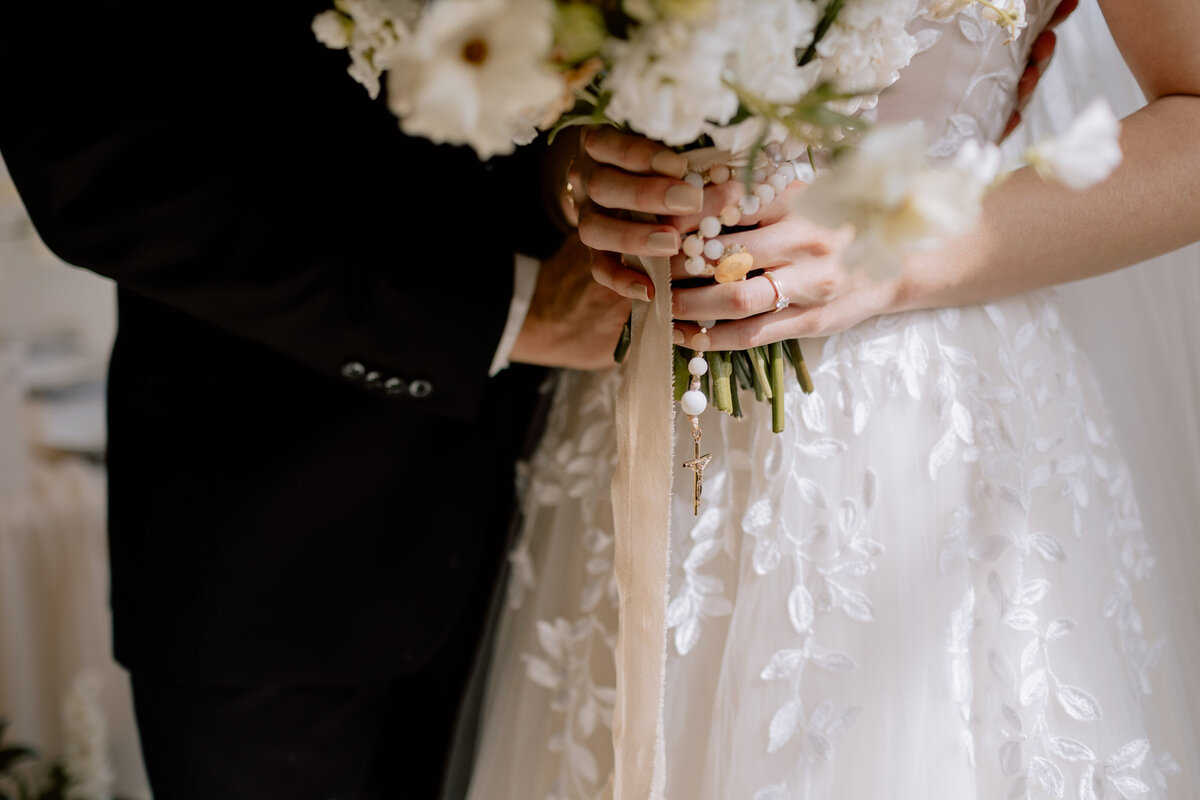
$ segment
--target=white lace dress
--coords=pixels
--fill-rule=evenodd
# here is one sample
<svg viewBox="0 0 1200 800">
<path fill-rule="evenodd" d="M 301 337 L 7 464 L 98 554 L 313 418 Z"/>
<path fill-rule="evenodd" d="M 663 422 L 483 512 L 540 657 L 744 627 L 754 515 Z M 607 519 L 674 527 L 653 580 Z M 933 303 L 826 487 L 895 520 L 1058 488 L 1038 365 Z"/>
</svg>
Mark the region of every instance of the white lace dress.
<svg viewBox="0 0 1200 800">
<path fill-rule="evenodd" d="M 804 347 L 817 390 L 810 396 L 789 388 L 785 433 L 771 434 L 768 407 L 746 400 L 744 421 L 706 411 L 703 442 L 712 453 L 701 514 L 692 515 L 690 472 L 679 470 L 673 512 L 665 728 L 668 800 L 999 800 L 1003 798 L 1160 798 L 1178 765 L 1146 724 L 1142 704 L 1162 644 L 1138 612 L 1137 591 L 1152 567 L 1131 485 L 1088 369 L 1063 328 L 1051 294 L 1037 293 L 982 306 L 882 317 Z M 617 622 L 609 490 L 614 465 L 613 404 L 619 374 L 563 374 L 547 434 L 525 474 L 528 521 L 512 559 L 514 570 L 486 697 L 480 752 L 471 785 L 470 800 L 600 798 L 612 767 L 613 647 Z M 970 11 L 949 23 L 911 23 L 922 51 L 880 102 L 880 117 L 925 119 L 934 156 L 949 155 L 965 137 L 998 138 L 1032 39 L 1053 5 L 1034 1 L 1023 47 L 1004 45 L 1005 34 Z M 680 423 L 677 453 L 690 452 L 690 436 Z"/>
</svg>

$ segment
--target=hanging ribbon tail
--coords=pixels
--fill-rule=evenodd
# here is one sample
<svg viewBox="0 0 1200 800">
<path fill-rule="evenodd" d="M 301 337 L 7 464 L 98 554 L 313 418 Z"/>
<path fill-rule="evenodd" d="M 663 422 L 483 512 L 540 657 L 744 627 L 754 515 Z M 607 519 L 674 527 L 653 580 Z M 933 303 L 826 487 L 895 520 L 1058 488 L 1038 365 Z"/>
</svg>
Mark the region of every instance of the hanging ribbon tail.
<svg viewBox="0 0 1200 800">
<path fill-rule="evenodd" d="M 612 800 L 662 800 L 665 780 L 665 755 L 663 719 L 666 654 L 666 611 L 669 581 L 669 541 L 674 434 L 673 353 L 669 261 L 664 258 L 642 258 L 643 266 L 655 285 L 654 302 L 633 304 L 632 340 L 616 405 L 618 461 L 611 488 L 614 517 L 614 569 L 619 595 L 619 629 L 616 642 L 616 703 L 613 716 L 614 772 L 605 795 Z"/>
</svg>

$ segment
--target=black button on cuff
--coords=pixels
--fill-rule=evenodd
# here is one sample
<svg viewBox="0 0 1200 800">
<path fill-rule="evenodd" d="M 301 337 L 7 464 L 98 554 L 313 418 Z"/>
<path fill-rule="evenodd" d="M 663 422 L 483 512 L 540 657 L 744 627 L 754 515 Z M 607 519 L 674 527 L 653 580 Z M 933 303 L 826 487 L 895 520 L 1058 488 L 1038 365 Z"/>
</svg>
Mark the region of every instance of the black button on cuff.
<svg viewBox="0 0 1200 800">
<path fill-rule="evenodd" d="M 433 390 L 432 384 L 428 380 L 417 379 L 410 383 L 408 389 L 410 396 L 417 399 L 423 398 L 429 396 Z"/>
<path fill-rule="evenodd" d="M 401 379 L 397 377 L 391 377 L 384 381 L 383 387 L 386 393 L 392 396 L 406 394 L 408 390 L 407 384 Z"/>
<path fill-rule="evenodd" d="M 380 372 L 372 370 L 372 371 L 367 372 L 363 379 L 365 386 L 370 389 L 381 389 L 383 386 L 383 376 Z"/>
<path fill-rule="evenodd" d="M 341 372 L 342 376 L 349 380 L 356 381 L 362 380 L 367 371 L 365 366 L 361 362 L 353 361 L 349 361 L 342 365 Z"/>
</svg>

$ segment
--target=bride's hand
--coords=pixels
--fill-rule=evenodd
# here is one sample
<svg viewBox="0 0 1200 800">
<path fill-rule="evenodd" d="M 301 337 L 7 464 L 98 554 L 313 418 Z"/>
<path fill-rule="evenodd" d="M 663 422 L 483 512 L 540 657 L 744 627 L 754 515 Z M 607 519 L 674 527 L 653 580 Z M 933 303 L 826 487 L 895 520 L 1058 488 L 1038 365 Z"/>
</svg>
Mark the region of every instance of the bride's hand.
<svg viewBox="0 0 1200 800">
<path fill-rule="evenodd" d="M 715 237 L 727 247 L 741 247 L 754 257 L 754 269 L 769 272 L 791 305 L 776 312 L 777 293 L 771 280 L 761 275 L 730 283 L 672 289 L 672 312 L 676 322 L 676 343 L 687 344 L 701 328 L 693 320 L 720 320 L 708 333 L 712 350 L 744 349 L 781 340 L 825 336 L 842 331 L 866 319 L 895 310 L 900 286 L 898 281 L 878 281 L 860 272 L 848 272 L 841 257 L 853 234 L 847 229 L 833 231 L 817 225 L 790 210 L 790 200 L 806 186 L 797 182 L 757 214 L 742 221 L 759 227 Z M 704 213 L 717 213 L 721 207 L 735 201 L 743 191 L 740 183 L 732 181 L 707 190 Z M 592 272 L 604 286 L 627 280 L 629 271 L 614 260 L 597 260 Z M 682 254 L 672 259 L 672 278 L 688 278 Z M 685 231 L 694 228 L 699 217 L 676 220 Z"/>
</svg>

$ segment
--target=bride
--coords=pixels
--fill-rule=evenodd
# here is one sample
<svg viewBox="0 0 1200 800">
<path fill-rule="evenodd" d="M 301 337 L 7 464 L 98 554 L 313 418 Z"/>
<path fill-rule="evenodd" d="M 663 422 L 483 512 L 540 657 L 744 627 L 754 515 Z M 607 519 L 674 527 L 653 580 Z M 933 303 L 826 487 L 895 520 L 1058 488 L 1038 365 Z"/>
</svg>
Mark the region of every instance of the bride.
<svg viewBox="0 0 1200 800">
<path fill-rule="evenodd" d="M 700 513 L 693 517 L 688 473 L 680 473 L 672 512 L 669 634 L 664 721 L 666 797 L 705 800 L 809 798 L 1160 798 L 1200 771 L 1188 718 L 1156 721 L 1146 711 L 1152 686 L 1161 708 L 1186 706 L 1181 682 L 1158 683 L 1162 621 L 1148 615 L 1153 561 L 1125 465 L 1090 372 L 1044 287 L 1116 269 L 1200 239 L 1199 56 L 1183 31 L 1200 30 L 1200 7 L 1183 2 L 1106 0 L 1107 22 L 1150 102 L 1123 122 L 1124 163 L 1109 181 L 1080 195 L 1049 185 L 1024 169 L 991 198 L 975 231 L 908 261 L 900 277 L 880 284 L 841 269 L 842 237 L 789 214 L 782 200 L 760 212 L 756 228 L 720 237 L 745 247 L 774 277 L 673 292 L 676 320 L 721 320 L 708 334 L 718 351 L 802 336 L 816 391 L 787 390 L 785 432 L 771 434 L 761 404 L 745 403 L 747 420 L 705 415 L 705 445 L 713 454 Z M 614 468 L 613 405 L 620 371 L 562 376 L 546 436 L 525 475 L 526 525 L 512 555 L 513 572 L 486 695 L 481 741 L 469 795 L 474 800 L 602 797 L 611 775 L 617 604 L 609 485 Z M 1024 57 L 996 27 L 971 26 L 977 6 L 961 25 L 911 20 L 927 46 L 879 101 L 880 120 L 923 119 L 932 154 L 952 152 L 970 130 L 993 140 L 1001 133 Z M 596 279 L 630 297 L 654 291 L 641 274 L 622 267 L 615 253 L 650 254 L 648 236 L 694 229 L 699 216 L 673 218 L 674 225 L 618 222 L 607 208 L 670 214 L 657 199 L 678 182 L 651 174 L 669 158 L 654 144 L 599 130 L 588 137 L 580 237 L 596 250 Z M 1051 17 L 1052 2 L 1030 0 L 1027 18 L 1035 31 Z M 705 196 L 706 209 L 721 208 L 727 183 Z M 690 343 L 699 328 L 679 321 L 676 338 Z M 777 293 L 790 297 L 791 307 L 774 312 Z"/>
</svg>

